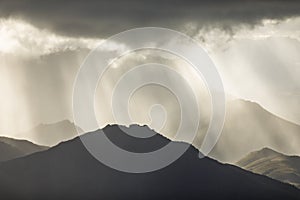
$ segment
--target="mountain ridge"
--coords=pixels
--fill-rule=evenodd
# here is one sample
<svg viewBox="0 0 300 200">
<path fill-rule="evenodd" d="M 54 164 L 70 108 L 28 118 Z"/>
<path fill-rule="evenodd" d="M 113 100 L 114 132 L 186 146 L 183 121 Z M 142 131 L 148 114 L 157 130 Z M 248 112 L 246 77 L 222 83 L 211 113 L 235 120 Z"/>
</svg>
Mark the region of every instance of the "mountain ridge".
<svg viewBox="0 0 300 200">
<path fill-rule="evenodd" d="M 228 164 L 222 164 L 217 161 L 207 157 L 199 159 L 198 155 L 199 151 L 192 146 L 177 160 L 170 165 L 157 171 L 138 174 L 127 173 L 118 171 L 107 166 L 97 160 L 87 151 L 78 137 L 72 140 L 64 142 L 46 151 L 33 154 L 28 156 L 3 163 L 0 166 L 0 191 L 3 196 L 12 199 L 95 199 L 101 198 L 106 199 L 197 199 L 201 198 L 212 199 L 298 199 L 300 191 L 294 187 L 271 179 L 264 176 L 254 174 Z M 145 144 L 155 144 L 153 148 L 160 148 L 160 145 L 170 141 L 166 138 L 156 133 L 151 137 L 146 139 L 136 138 L 128 135 L 124 135 L 125 139 L 118 139 L 120 135 L 125 134 L 117 126 L 113 125 L 103 129 L 105 134 L 110 136 L 114 143 L 123 146 L 128 145 L 138 152 L 151 149 L 152 147 L 145 147 Z M 82 137 L 89 137 L 93 134 L 103 134 L 100 130 L 84 134 Z M 144 131 L 145 127 L 138 127 L 139 131 Z M 25 169 L 27 173 L 23 173 L 20 169 Z M 185 142 L 175 142 L 175 144 L 180 144 Z M 129 126 L 126 131 L 131 131 Z M 145 143 L 141 142 L 144 140 L 148 141 Z"/>
<path fill-rule="evenodd" d="M 253 172 L 259 174 L 265 175 L 274 179 L 287 183 L 294 185 L 300 189 L 300 156 L 292 156 L 286 155 L 276 151 L 269 148 L 264 148 L 259 150 L 249 153 L 236 163 L 236 165 L 242 168 Z"/>
</svg>

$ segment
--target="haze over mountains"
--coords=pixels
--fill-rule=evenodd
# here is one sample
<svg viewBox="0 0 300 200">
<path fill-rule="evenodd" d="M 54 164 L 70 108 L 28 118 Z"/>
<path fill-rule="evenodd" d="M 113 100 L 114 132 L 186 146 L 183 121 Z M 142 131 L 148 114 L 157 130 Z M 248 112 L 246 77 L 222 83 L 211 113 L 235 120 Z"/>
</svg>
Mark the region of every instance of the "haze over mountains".
<svg viewBox="0 0 300 200">
<path fill-rule="evenodd" d="M 267 146 L 285 154 L 300 155 L 300 126 L 276 116 L 266 110 L 258 104 L 253 102 L 242 100 L 233 100 L 227 102 L 226 109 L 226 115 L 225 122 L 222 133 L 214 149 L 209 155 L 214 158 L 220 161 L 234 163 L 247 154 L 255 150 L 263 148 Z"/>
<path fill-rule="evenodd" d="M 61 144 L 46 151 L 38 153 L 25 157 L 6 162 L 0 165 L 0 189 L 1 197 L 8 199 L 122 199 L 166 199 L 285 199 L 299 199 L 300 191 L 294 187 L 263 176 L 254 174 L 243 170 L 231 165 L 223 164 L 209 158 L 199 159 L 197 150 L 191 145 L 186 153 L 175 162 L 167 167 L 154 172 L 138 174 L 133 174 L 121 172 L 108 167 L 99 162 L 89 154 L 82 144 L 78 137 L 72 140 Z M 116 126 L 109 126 L 104 129 L 105 134 L 118 146 L 131 147 L 133 151 L 140 152 L 158 147 L 171 141 L 158 134 L 146 139 L 138 139 L 125 134 Z M 85 134 L 84 137 L 93 137 L 94 134 L 104 134 L 98 131 Z M 149 131 L 148 127 L 138 127 L 139 131 Z M 176 145 L 188 145 L 188 144 L 180 142 L 175 142 Z M 132 126 L 126 130 L 131 131 Z"/>
<path fill-rule="evenodd" d="M 0 0 L 0 200 L 166 200 L 300 200 L 300 0 L 155 0 L 107 0 L 93 1 L 73 0 L 58 1 L 42 0 Z M 113 169 L 96 159 L 89 151 L 99 146 L 98 153 L 114 163 L 126 163 L 126 169 L 151 168 L 156 161 L 167 162 L 177 150 L 169 151 L 166 157 L 150 153 L 150 159 L 141 153 L 152 152 L 162 147 L 171 142 L 177 148 L 188 147 L 187 151 L 173 163 L 160 170 L 144 173 L 127 173 Z M 124 154 L 115 157 L 116 149 L 105 149 L 105 140 L 97 140 L 97 136 L 103 139 L 104 135 L 114 144 L 119 147 Z M 81 138 L 87 139 L 92 145 L 87 150 Z M 226 103 L 226 113 L 223 130 L 222 121 L 224 107 Z M 135 157 L 143 158 L 143 162 L 132 162 Z M 126 155 L 126 150 L 132 152 L 130 160 Z M 207 157 L 201 158 L 201 148 Z M 219 139 L 213 136 L 220 133 Z M 140 134 L 141 138 L 132 136 Z M 143 138 L 151 133 L 151 137 Z"/>
<path fill-rule="evenodd" d="M 39 144 L 40 145 L 50 146 L 54 146 L 61 142 L 69 140 L 79 135 L 78 134 L 76 128 L 76 127 L 73 123 L 68 120 L 65 120 L 54 123 L 48 124 L 40 124 L 37 126 L 21 134 L 28 136 L 29 139 L 35 143 Z M 78 130 L 82 130 L 79 127 Z"/>
<path fill-rule="evenodd" d="M 235 164 L 242 168 L 253 172 L 259 174 L 265 175 L 274 179 L 291 184 L 295 185 L 296 187 L 300 188 L 300 157 L 296 156 L 288 156 L 268 148 L 264 148 L 260 150 L 252 152 L 244 157 Z"/>
</svg>

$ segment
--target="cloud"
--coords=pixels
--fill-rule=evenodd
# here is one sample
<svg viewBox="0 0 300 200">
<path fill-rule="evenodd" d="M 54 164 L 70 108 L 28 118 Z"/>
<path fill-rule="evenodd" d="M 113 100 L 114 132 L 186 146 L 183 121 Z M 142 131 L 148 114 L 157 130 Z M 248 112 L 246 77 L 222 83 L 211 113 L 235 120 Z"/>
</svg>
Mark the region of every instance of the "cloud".
<svg viewBox="0 0 300 200">
<path fill-rule="evenodd" d="M 153 26 L 161 26 L 178 30 L 187 23 L 192 22 L 196 23 L 198 27 L 207 26 L 216 26 L 230 31 L 232 26 L 244 24 L 252 26 L 261 23 L 262 19 L 280 20 L 292 17 L 299 16 L 300 10 L 300 2 L 295 0 L 217 0 L 213 1 L 207 0 L 200 0 L 196 1 L 190 0 L 181 1 L 167 0 L 154 0 L 150 1 L 140 0 L 124 1 L 120 0 L 98 1 L 73 1 L 69 0 L 61 1 L 53 1 L 25 0 L 21 1 L 11 0 L 5 0 L 0 3 L 0 17 L 11 17 L 24 19 L 41 28 L 50 30 L 60 34 L 72 36 L 99 37 L 105 37 L 134 27 Z"/>
<path fill-rule="evenodd" d="M 77 38 L 65 36 L 61 36 L 51 32 L 43 29 L 39 29 L 31 24 L 21 20 L 9 19 L 5 19 L 1 18 L 0 21 L 0 53 L 9 54 L 13 54 L 17 56 L 39 56 L 54 53 L 65 51 L 72 51 L 84 48 L 91 49 L 96 47 L 101 40 L 99 39 L 81 38 L 83 37 Z"/>
<path fill-rule="evenodd" d="M 291 39 L 295 40 L 300 41 L 300 17 L 296 17 L 283 20 L 270 20 L 268 19 L 262 20 L 261 24 L 251 28 L 245 26 L 233 27 L 231 33 L 221 28 L 216 27 L 210 28 L 205 27 L 198 29 L 197 24 L 193 23 L 189 23 L 185 25 L 185 33 L 191 36 L 196 40 L 203 45 L 204 48 L 209 52 L 213 54 L 220 51 L 225 51 L 235 42 L 243 42 L 243 40 L 264 41 L 271 38 L 282 39 Z"/>
</svg>

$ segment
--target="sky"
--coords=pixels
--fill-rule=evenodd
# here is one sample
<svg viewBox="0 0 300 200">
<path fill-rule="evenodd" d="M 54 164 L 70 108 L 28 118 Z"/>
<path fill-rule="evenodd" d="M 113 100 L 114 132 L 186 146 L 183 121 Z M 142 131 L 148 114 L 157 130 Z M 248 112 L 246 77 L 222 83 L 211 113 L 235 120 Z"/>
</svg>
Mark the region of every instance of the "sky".
<svg viewBox="0 0 300 200">
<path fill-rule="evenodd" d="M 185 33 L 194 39 L 205 48 L 215 64 L 223 81 L 226 94 L 232 98 L 239 98 L 257 102 L 266 109 L 274 114 L 294 123 L 300 124 L 300 2 L 296 0 L 229 0 L 169 1 L 171 0 L 153 1 L 134 0 L 130 1 L 113 0 L 107 1 L 46 1 L 28 0 L 20 1 L 8 0 L 0 2 L 0 130 L 1 134 L 14 137 L 21 132 L 41 123 L 51 123 L 67 119 L 72 120 L 72 94 L 74 81 L 80 66 L 89 52 L 108 37 L 131 28 L 153 26 L 169 28 Z M 159 59 L 147 51 L 143 54 L 130 57 L 125 61 L 117 63 L 119 71 L 108 75 L 108 80 L 114 82 L 114 74 L 122 74 L 124 69 L 121 65 L 138 63 L 141 59 L 152 60 Z M 184 63 L 176 59 L 171 62 L 180 73 L 184 73 L 181 69 Z M 98 108 L 99 119 L 103 121 L 102 125 L 112 120 L 101 116 L 102 109 Z M 137 116 L 136 120 L 142 123 L 145 117 Z M 192 71 L 186 75 L 190 79 Z M 172 102 L 177 104 L 168 98 L 161 98 Z M 163 63 L 171 63 L 165 59 Z M 146 95 L 141 91 L 140 96 Z"/>
</svg>

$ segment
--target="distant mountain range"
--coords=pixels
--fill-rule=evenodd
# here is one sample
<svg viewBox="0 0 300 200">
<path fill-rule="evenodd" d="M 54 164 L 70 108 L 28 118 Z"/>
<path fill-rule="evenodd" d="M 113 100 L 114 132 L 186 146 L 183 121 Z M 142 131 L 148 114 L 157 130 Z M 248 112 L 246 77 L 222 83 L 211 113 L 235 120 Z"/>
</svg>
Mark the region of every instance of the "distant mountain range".
<svg viewBox="0 0 300 200">
<path fill-rule="evenodd" d="M 48 147 L 36 145 L 31 142 L 24 140 L 20 140 L 4 137 L 0 137 L 0 162 L 9 160 L 27 155 L 37 152 L 42 151 L 48 149 Z"/>
<path fill-rule="evenodd" d="M 222 164 L 212 159 L 208 158 L 199 159 L 198 154 L 198 150 L 191 145 L 181 158 L 170 165 L 160 170 L 148 173 L 134 174 L 121 172 L 106 166 L 95 159 L 84 147 L 79 138 L 62 143 L 48 150 L 6 162 L 0 164 L 0 190 L 1 198 L 6 199 L 113 199 L 217 199 L 268 199 L 272 200 L 277 199 L 284 200 L 295 199 L 299 199 L 300 195 L 300 190 L 292 186 L 269 178 L 261 175 L 254 174 L 234 166 L 226 164 Z M 107 137 L 120 147 L 137 152 L 142 152 L 152 150 L 160 147 L 171 141 L 164 137 L 153 132 L 154 136 L 144 139 L 132 137 L 123 133 L 118 126 L 108 126 L 103 129 Z M 142 132 L 150 130 L 146 126 L 142 127 L 134 126 L 134 129 Z M 104 134 L 98 131 L 84 134 L 84 137 L 92 137 L 96 134 Z M 174 142 L 175 145 L 188 145 L 188 144 L 180 142 Z M 126 132 L 132 131 L 133 126 L 130 126 Z"/>
<path fill-rule="evenodd" d="M 36 152 L 45 150 L 49 148 L 49 146 L 54 146 L 63 141 L 67 141 L 79 135 L 74 124 L 67 120 L 63 120 L 55 123 L 49 124 L 41 124 L 27 131 L 20 134 L 21 135 L 26 135 L 30 140 L 30 141 L 22 139 L 16 139 L 5 137 L 0 137 L 0 162 L 10 160 L 16 158 L 22 157 Z M 78 128 L 79 132 L 82 129 Z"/>
<path fill-rule="evenodd" d="M 294 185 L 300 188 L 300 157 L 296 156 L 288 156 L 280 153 L 268 148 L 264 148 L 258 151 L 255 151 L 247 155 L 235 164 L 245 169 L 251 171 L 255 173 L 265 175 L 274 179 Z"/>
<path fill-rule="evenodd" d="M 21 134 L 21 135 L 25 135 L 30 138 L 30 140 L 37 144 L 41 145 L 50 146 L 54 146 L 60 143 L 61 142 L 69 140 L 79 135 L 78 134 L 76 128 L 76 127 L 73 123 L 68 120 L 64 120 L 55 123 L 47 124 L 41 124 Z M 79 131 L 83 132 L 81 130 L 81 129 L 77 127 Z"/>
<path fill-rule="evenodd" d="M 288 154 L 300 155 L 300 126 L 276 116 L 266 110 L 258 104 L 253 102 L 242 100 L 233 100 L 227 102 L 226 109 L 226 115 L 224 127 L 221 135 L 215 147 L 209 156 L 223 162 L 227 162 L 234 163 L 241 158 L 250 152 L 267 146 L 280 152 Z M 198 147 L 202 144 L 193 143 Z"/>
</svg>

